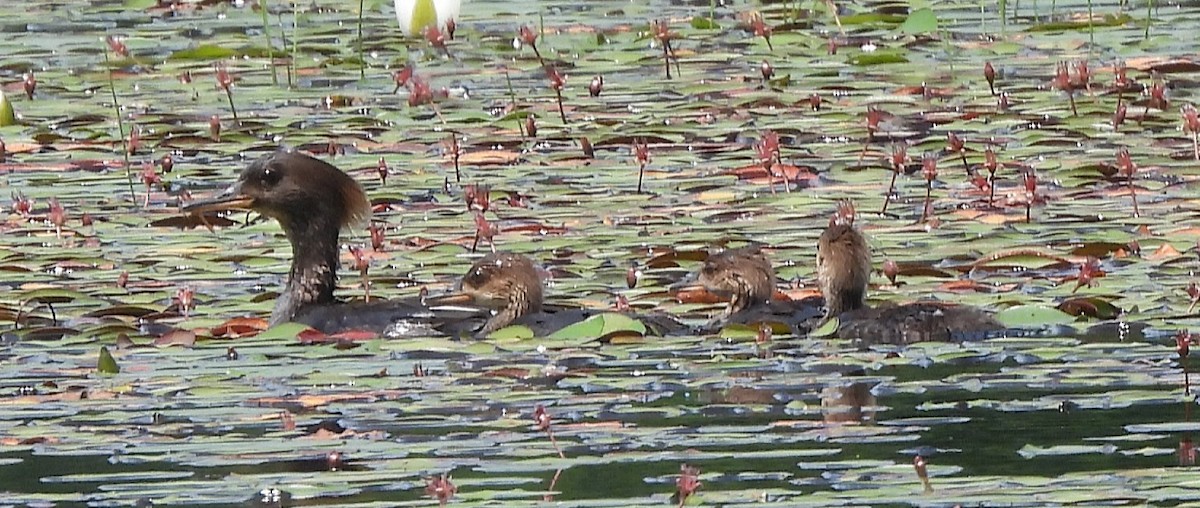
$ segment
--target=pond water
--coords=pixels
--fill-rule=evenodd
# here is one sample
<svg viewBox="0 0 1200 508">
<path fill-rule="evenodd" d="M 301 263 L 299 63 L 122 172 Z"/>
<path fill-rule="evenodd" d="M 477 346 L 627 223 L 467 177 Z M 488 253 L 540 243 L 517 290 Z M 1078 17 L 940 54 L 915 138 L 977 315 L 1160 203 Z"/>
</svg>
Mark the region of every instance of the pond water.
<svg viewBox="0 0 1200 508">
<path fill-rule="evenodd" d="M 360 37 L 357 2 L 269 2 L 266 16 L 242 3 L 125 0 L 0 4 L 0 80 L 18 123 L 2 128 L 0 220 L 0 418 L 0 506 L 434 506 L 430 480 L 448 474 L 454 506 L 671 506 L 685 465 L 699 469 L 687 506 L 980 505 L 1187 505 L 1199 499 L 1191 394 L 1174 337 L 1195 325 L 1193 273 L 1200 266 L 1195 131 L 1181 108 L 1195 101 L 1195 3 L 1019 2 L 1003 17 L 990 3 L 836 1 L 837 20 L 824 2 L 469 2 L 445 50 L 399 33 L 390 2 L 366 1 Z M 352 174 L 368 191 L 386 241 L 369 256 L 372 295 L 392 297 L 449 289 L 474 259 L 475 218 L 463 204 L 464 184 L 489 185 L 498 248 L 530 254 L 549 268 L 551 300 L 609 309 L 617 297 L 700 324 L 720 313 L 720 304 L 678 299 L 666 288 L 697 267 L 698 253 L 722 244 L 766 243 L 788 296 L 812 294 L 816 239 L 839 199 L 853 199 L 876 258 L 898 263 L 896 281 L 876 273 L 870 297 L 877 302 L 930 298 L 982 306 L 1015 324 L 1058 332 L 963 343 L 860 350 L 846 341 L 777 334 L 764 344 L 736 326 L 711 336 L 460 340 L 437 337 L 303 345 L 289 326 L 238 338 L 269 312 L 292 255 L 276 223 L 241 213 L 208 229 L 180 215 L 179 205 L 228 185 L 248 160 L 283 144 L 306 150 Z M 789 187 L 765 173 L 752 146 L 770 130 L 778 134 Z M 444 98 L 410 107 L 414 86 L 397 87 L 393 74 L 407 63 Z M 512 43 L 522 25 L 531 27 L 540 57 L 566 77 L 562 110 L 536 53 Z M 665 20 L 674 35 L 669 80 L 650 20 Z M 341 294 L 357 298 L 364 290 L 345 253 Z M 641 139 L 651 153 L 641 194 L 633 142 Z M 927 213 L 922 153 L 939 161 Z M 902 146 L 909 154 L 890 196 L 891 158 Z M 343 234 L 344 243 L 370 246 L 370 236 L 362 227 Z M 752 29 L 755 10 L 772 29 L 769 43 Z M 460 145 L 461 183 L 448 147 L 451 132 Z M 218 66 L 235 80 L 229 95 L 217 84 Z M 963 153 L 945 151 L 949 132 L 965 141 Z M 535 425 L 538 406 L 550 413 L 549 431 Z M 625 286 L 631 264 L 643 273 L 635 289 Z M 918 455 L 926 463 L 928 489 L 913 464 Z M 1116 83 L 1117 63 L 1125 62 L 1129 83 Z M 603 76 L 602 94 L 588 94 L 593 76 Z M 1037 175 L 1032 197 L 1023 174 Z"/>
</svg>

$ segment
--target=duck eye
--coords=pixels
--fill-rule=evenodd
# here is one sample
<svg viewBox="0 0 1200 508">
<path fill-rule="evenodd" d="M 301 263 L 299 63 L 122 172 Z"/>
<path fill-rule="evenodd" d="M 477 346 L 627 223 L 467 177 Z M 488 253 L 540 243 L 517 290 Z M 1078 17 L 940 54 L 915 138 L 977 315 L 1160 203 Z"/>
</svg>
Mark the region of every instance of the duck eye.
<svg viewBox="0 0 1200 508">
<path fill-rule="evenodd" d="M 267 167 L 263 171 L 260 179 L 263 185 L 268 187 L 273 186 L 278 183 L 281 177 L 281 172 L 275 168 Z"/>
</svg>

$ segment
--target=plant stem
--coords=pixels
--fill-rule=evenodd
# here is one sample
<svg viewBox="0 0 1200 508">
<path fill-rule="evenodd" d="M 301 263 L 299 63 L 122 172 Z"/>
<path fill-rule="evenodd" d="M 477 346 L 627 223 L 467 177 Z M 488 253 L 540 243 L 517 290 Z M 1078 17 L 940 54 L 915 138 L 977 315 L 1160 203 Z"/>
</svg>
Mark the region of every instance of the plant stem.
<svg viewBox="0 0 1200 508">
<path fill-rule="evenodd" d="M 1000 11 L 1001 31 L 1002 36 L 1006 34 L 1007 8 L 1007 0 L 999 0 L 998 6 Z"/>
<path fill-rule="evenodd" d="M 1149 37 L 1153 5 L 1153 0 L 1147 0 L 1147 5 L 1146 22 L 1144 32 L 1144 39 L 1148 41 Z"/>
<path fill-rule="evenodd" d="M 278 81 L 275 66 L 275 61 L 273 53 L 273 46 L 270 35 L 268 13 L 267 0 L 259 0 L 259 4 L 262 15 L 262 19 L 264 36 L 272 78 L 272 85 L 277 87 Z"/>
<path fill-rule="evenodd" d="M 558 444 L 556 439 L 551 429 L 547 426 L 546 432 L 553 447 L 558 454 L 561 459 L 565 459 L 565 455 Z"/>
<path fill-rule="evenodd" d="M 989 199 L 988 204 L 989 208 L 994 208 L 994 189 L 995 191 L 994 179 L 995 171 L 990 171 L 988 180 L 989 192 Z"/>
<path fill-rule="evenodd" d="M 923 223 L 926 221 L 930 207 L 931 198 L 932 180 L 929 180 L 927 184 L 925 200 L 923 207 L 922 214 L 920 222 Z"/>
<path fill-rule="evenodd" d="M 1136 196 L 1135 188 L 1133 185 L 1133 181 L 1134 175 L 1130 174 L 1129 178 L 1127 180 L 1127 185 L 1129 189 L 1132 201 L 1134 214 L 1134 218 L 1140 217 L 1140 213 L 1138 203 Z"/>
<path fill-rule="evenodd" d="M 1088 17 L 1089 37 L 1089 41 L 1090 45 L 1089 50 L 1089 54 L 1091 53 L 1092 49 L 1095 45 L 1095 41 L 1094 37 L 1095 33 L 1094 28 L 1093 9 L 1092 0 L 1087 0 Z"/>
<path fill-rule="evenodd" d="M 136 196 L 133 184 L 127 142 L 117 95 L 115 91 L 115 85 L 107 48 L 104 52 L 108 81 L 112 100 L 118 126 L 119 136 L 121 142 L 125 173 L 126 174 L 131 203 L 136 203 Z"/>
<path fill-rule="evenodd" d="M 665 71 L 666 79 L 670 80 L 672 78 L 670 70 L 669 51 L 669 42 L 664 41 L 662 45 L 663 49 Z"/>
<path fill-rule="evenodd" d="M 536 44 L 531 45 L 531 46 L 534 51 L 539 63 L 543 68 L 546 66 L 545 62 L 536 45 Z"/>
<path fill-rule="evenodd" d="M 564 125 L 568 123 L 567 119 L 565 115 L 561 90 L 555 89 L 556 96 L 561 119 Z"/>
<path fill-rule="evenodd" d="M 898 173 L 898 168 L 893 168 L 892 175 L 887 193 L 885 195 L 885 201 L 883 205 L 882 209 L 880 213 L 882 214 L 886 213 L 888 206 L 890 202 L 890 195 L 894 192 L 895 184 Z"/>
<path fill-rule="evenodd" d="M 289 59 L 289 88 L 293 88 L 293 83 L 292 78 L 296 72 L 295 64 L 298 53 L 298 0 L 293 0 L 293 23 L 292 46 L 292 52 Z"/>
<path fill-rule="evenodd" d="M 232 97 L 232 92 L 230 88 L 227 88 L 226 91 L 228 101 L 234 118 L 236 122 L 240 125 L 240 121 L 237 114 Z"/>
<path fill-rule="evenodd" d="M 359 0 L 359 79 L 366 78 L 367 76 L 366 60 L 362 56 L 362 3 L 365 0 Z"/>
<path fill-rule="evenodd" d="M 639 176 L 637 189 L 637 193 L 640 194 L 642 193 L 643 185 L 643 179 L 645 164 L 639 164 Z"/>
<path fill-rule="evenodd" d="M 783 165 L 781 155 L 777 155 L 776 158 L 776 166 L 780 167 L 780 172 L 783 178 L 785 185 L 785 192 L 790 193 L 791 189 L 791 185 L 790 178 L 787 173 L 786 169 Z"/>
<path fill-rule="evenodd" d="M 510 103 L 515 110 L 516 106 L 516 98 L 514 89 L 512 83 L 510 74 L 506 68 L 505 70 L 505 75 L 507 86 L 508 91 L 510 98 Z"/>
</svg>

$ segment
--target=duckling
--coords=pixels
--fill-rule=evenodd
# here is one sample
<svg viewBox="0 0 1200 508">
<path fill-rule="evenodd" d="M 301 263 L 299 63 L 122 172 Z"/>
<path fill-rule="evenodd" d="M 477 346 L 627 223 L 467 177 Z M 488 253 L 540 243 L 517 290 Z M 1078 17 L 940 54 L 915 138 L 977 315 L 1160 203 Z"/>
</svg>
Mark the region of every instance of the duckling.
<svg viewBox="0 0 1200 508">
<path fill-rule="evenodd" d="M 863 346 L 875 344 L 907 344 L 924 341 L 958 341 L 976 338 L 985 338 L 997 331 L 1006 329 L 990 313 L 970 306 L 927 301 L 869 307 L 865 301 L 870 277 L 872 261 L 870 249 L 862 234 L 854 227 L 852 209 L 848 218 L 843 212 L 833 218 L 818 240 L 817 257 L 818 282 L 826 304 L 826 319 L 838 318 L 837 337 L 853 340 Z"/>
<path fill-rule="evenodd" d="M 823 314 L 824 303 L 820 297 L 815 296 L 793 301 L 775 299 L 776 285 L 776 275 L 769 258 L 759 245 L 750 245 L 745 247 L 730 249 L 709 256 L 699 271 L 689 278 L 709 291 L 729 301 L 720 318 L 715 324 L 733 323 L 738 324 L 777 323 L 784 325 L 795 335 L 805 334 L 816 325 Z"/>
<path fill-rule="evenodd" d="M 542 280 L 538 269 L 529 257 L 511 252 L 498 252 L 486 255 L 473 264 L 459 284 L 459 292 L 469 297 L 474 304 L 490 309 L 493 315 L 476 331 L 477 335 L 484 336 L 510 325 L 525 325 L 531 328 L 536 336 L 546 336 L 564 327 L 581 321 L 601 312 L 570 306 L 545 304 Z M 676 320 L 660 314 L 649 314 L 641 315 L 624 312 L 647 326 L 649 332 L 660 335 L 684 332 L 688 328 Z"/>
</svg>

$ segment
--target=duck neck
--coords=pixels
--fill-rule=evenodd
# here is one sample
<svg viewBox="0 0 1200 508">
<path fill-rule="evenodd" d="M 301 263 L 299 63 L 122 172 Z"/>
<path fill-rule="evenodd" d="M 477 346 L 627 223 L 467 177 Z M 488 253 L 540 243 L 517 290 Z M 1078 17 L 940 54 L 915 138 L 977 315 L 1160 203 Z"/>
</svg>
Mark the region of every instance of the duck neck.
<svg viewBox="0 0 1200 508">
<path fill-rule="evenodd" d="M 827 298 L 826 304 L 829 317 L 837 316 L 845 312 L 860 309 L 865 307 L 865 296 L 864 291 L 860 288 L 847 288 L 836 292 Z"/>
<path fill-rule="evenodd" d="M 770 301 L 772 296 L 769 291 L 751 284 L 745 283 L 745 281 L 739 281 L 738 287 L 732 292 L 730 300 L 726 308 L 726 318 L 734 314 L 752 306 L 765 303 Z"/>
<path fill-rule="evenodd" d="M 322 220 L 318 217 L 303 217 L 289 220 L 284 226 L 285 233 L 292 247 L 293 257 L 286 286 L 278 299 L 271 318 L 272 325 L 293 320 L 304 306 L 315 304 L 329 304 L 334 302 L 334 292 L 337 282 L 339 228 L 337 224 Z"/>
<path fill-rule="evenodd" d="M 541 312 L 543 300 L 540 282 L 534 287 L 518 283 L 512 284 L 508 289 L 508 298 L 505 306 L 495 312 L 481 330 L 481 334 L 487 334 L 507 326 L 523 316 Z"/>
</svg>

